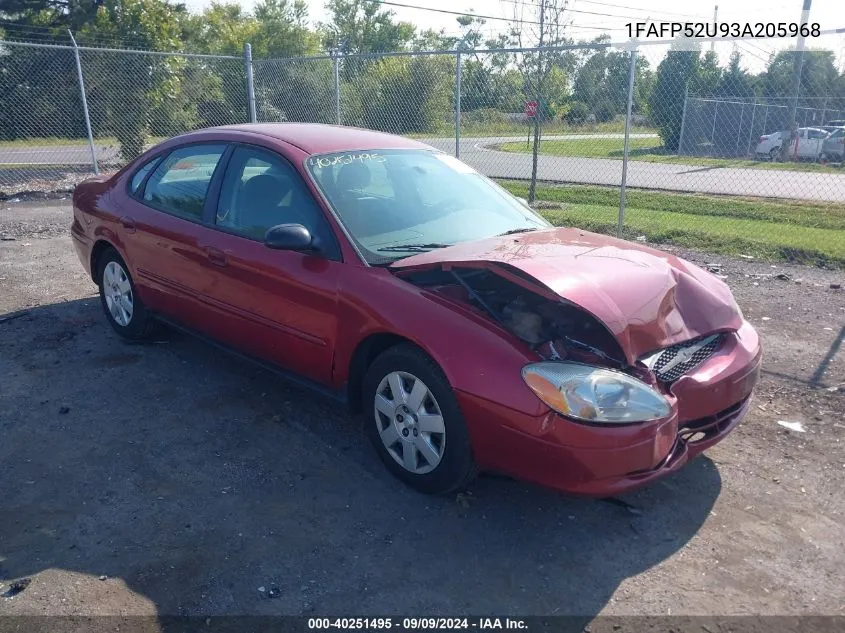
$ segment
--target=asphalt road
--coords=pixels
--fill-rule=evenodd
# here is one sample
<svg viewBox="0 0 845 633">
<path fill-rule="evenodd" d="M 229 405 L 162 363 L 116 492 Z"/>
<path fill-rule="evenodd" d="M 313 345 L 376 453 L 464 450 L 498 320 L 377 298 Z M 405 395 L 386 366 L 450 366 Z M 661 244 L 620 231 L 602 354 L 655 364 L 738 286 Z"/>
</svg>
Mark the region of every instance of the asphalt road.
<svg viewBox="0 0 845 633">
<path fill-rule="evenodd" d="M 634 188 L 759 197 L 845 202 L 845 169 L 840 173 L 829 173 L 657 163 L 632 160 L 628 164 L 627 185 Z M 617 159 L 573 157 L 541 156 L 538 165 L 539 180 L 586 184 L 620 186 L 622 177 L 622 161 Z M 531 178 L 532 154 L 495 151 L 489 147 L 505 141 L 496 139 L 467 138 L 461 142 L 460 158 L 484 174 L 492 177 L 526 179 Z M 426 142 L 445 151 L 454 151 L 454 140 L 432 139 Z"/>
<path fill-rule="evenodd" d="M 3 483 L 0 517 L 0 631 L 270 631 L 252 621 L 237 620 L 227 629 L 205 624 L 205 616 L 294 614 L 348 616 L 570 615 L 551 630 L 581 631 L 598 614 L 619 619 L 590 625 L 596 633 L 787 631 L 784 620 L 726 622 L 727 615 L 845 615 L 841 577 L 845 562 L 843 431 L 841 412 L 845 406 L 845 371 L 840 346 L 845 318 L 840 272 L 675 251 L 700 263 L 719 264 L 746 315 L 758 327 L 766 353 L 764 372 L 749 415 L 728 438 L 669 478 L 624 497 L 629 505 L 568 497 L 507 479 L 482 476 L 461 496 L 425 497 L 390 478 L 363 437 L 363 423 L 332 403 L 189 337 L 165 330 L 155 344 L 125 344 L 111 331 L 68 237 L 70 210 L 65 206 L 0 204 L 0 479 Z M 200 615 L 194 626 L 157 626 L 156 615 Z M 54 618 L 14 620 L 29 615 L 98 616 L 74 626 Z M 1 597 L 19 578 L 31 581 L 14 599 Z M 689 623 L 629 616 L 707 616 Z M 806 433 L 787 432 L 776 420 L 801 421 Z M 837 630 L 834 618 L 825 626 L 790 627 L 821 633 Z M 151 625 L 141 628 L 137 615 L 151 616 Z M 780 271 L 803 283 L 778 280 Z"/>
<path fill-rule="evenodd" d="M 86 142 L 68 145 L 18 147 L 0 148 L 0 164 L 65 165 L 88 165 L 91 161 L 90 147 Z M 462 140 L 462 148 L 470 149 L 476 143 L 495 144 L 525 140 L 524 136 L 501 136 L 499 137 L 475 137 Z M 546 140 L 560 140 L 607 139 L 622 138 L 622 134 L 578 134 L 545 136 Z M 109 162 L 117 158 L 119 153 L 117 145 L 96 143 L 95 150 L 98 160 L 104 162 Z M 423 141 L 445 151 L 454 152 L 455 142 L 454 137 L 426 139 Z M 632 134 L 630 138 L 657 138 L 657 134 Z"/>
<path fill-rule="evenodd" d="M 788 199 L 845 202 L 845 169 L 838 173 L 828 173 L 655 163 L 631 160 L 628 167 L 627 185 L 636 188 L 757 197 L 774 197 Z M 525 140 L 522 136 L 472 137 L 460 139 L 460 158 L 490 177 L 526 179 L 531 177 L 532 155 L 497 151 L 490 147 L 500 143 Z M 622 161 L 617 159 L 541 156 L 538 167 L 540 180 L 586 184 L 620 186 L 622 177 Z M 90 163 L 90 149 L 84 145 L 0 149 L 0 165 L 15 163 L 54 165 L 84 165 Z M 451 154 L 455 149 L 455 138 L 430 138 L 422 141 Z M 620 134 L 548 136 L 547 140 L 570 140 L 621 138 Z M 98 145 L 96 149 L 99 161 L 107 162 L 117 158 L 117 146 Z M 652 138 L 655 134 L 633 134 L 631 138 Z"/>
</svg>

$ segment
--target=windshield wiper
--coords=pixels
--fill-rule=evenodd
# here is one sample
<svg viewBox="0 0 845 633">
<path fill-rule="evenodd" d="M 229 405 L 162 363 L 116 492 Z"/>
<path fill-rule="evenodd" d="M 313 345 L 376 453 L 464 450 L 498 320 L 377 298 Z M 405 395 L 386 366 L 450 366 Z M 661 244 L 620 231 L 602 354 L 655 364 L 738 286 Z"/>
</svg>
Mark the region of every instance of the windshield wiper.
<svg viewBox="0 0 845 633">
<path fill-rule="evenodd" d="M 424 244 L 410 244 L 396 245 L 379 248 L 376 250 L 380 252 L 387 251 L 414 252 L 425 252 L 431 250 L 452 246 L 451 244 L 435 243 L 426 243 Z"/>
<path fill-rule="evenodd" d="M 497 237 L 527 232 L 532 232 L 538 230 L 538 227 L 520 227 L 522 228 L 517 228 L 509 230 L 505 232 L 498 234 Z"/>
</svg>

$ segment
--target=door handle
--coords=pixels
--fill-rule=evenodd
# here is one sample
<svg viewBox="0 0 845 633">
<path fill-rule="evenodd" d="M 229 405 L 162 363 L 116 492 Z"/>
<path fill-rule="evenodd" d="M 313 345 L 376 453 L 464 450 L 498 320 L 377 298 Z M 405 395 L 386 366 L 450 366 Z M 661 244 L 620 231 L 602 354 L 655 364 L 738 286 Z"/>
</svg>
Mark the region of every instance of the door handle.
<svg viewBox="0 0 845 633">
<path fill-rule="evenodd" d="M 136 227 L 135 222 L 133 218 L 126 216 L 120 217 L 120 222 L 124 229 L 129 233 L 133 233 L 136 231 Z"/>
<path fill-rule="evenodd" d="M 208 258 L 212 263 L 218 266 L 227 266 L 227 258 L 225 253 L 219 249 L 212 247 L 206 247 L 205 251 Z"/>
</svg>

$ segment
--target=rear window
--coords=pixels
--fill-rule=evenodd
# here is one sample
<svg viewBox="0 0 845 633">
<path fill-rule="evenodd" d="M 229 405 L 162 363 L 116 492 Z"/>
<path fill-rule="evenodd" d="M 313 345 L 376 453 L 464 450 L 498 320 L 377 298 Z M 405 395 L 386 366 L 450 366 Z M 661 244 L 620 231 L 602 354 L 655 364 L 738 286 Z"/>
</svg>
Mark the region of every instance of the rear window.
<svg viewBox="0 0 845 633">
<path fill-rule="evenodd" d="M 131 180 L 130 189 L 133 194 L 137 192 L 147 175 L 155 166 L 161 157 L 158 156 L 145 163 L 142 167 L 136 171 Z"/>
<path fill-rule="evenodd" d="M 217 165 L 227 146 L 221 144 L 192 146 L 176 149 L 160 162 L 148 180 L 144 190 L 143 199 L 151 205 L 161 210 L 186 219 L 198 220 L 202 218 L 208 188 Z"/>
</svg>

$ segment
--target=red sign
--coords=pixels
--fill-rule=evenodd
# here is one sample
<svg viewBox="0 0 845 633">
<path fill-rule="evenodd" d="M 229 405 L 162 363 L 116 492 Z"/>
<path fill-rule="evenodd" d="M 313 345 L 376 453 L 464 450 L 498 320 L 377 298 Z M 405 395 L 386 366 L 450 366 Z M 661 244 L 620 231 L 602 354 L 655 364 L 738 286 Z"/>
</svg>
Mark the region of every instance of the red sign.
<svg viewBox="0 0 845 633">
<path fill-rule="evenodd" d="M 528 118 L 532 118 L 536 116 L 538 107 L 538 103 L 535 101 L 526 101 L 524 107 L 524 115 Z"/>
</svg>

